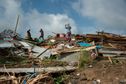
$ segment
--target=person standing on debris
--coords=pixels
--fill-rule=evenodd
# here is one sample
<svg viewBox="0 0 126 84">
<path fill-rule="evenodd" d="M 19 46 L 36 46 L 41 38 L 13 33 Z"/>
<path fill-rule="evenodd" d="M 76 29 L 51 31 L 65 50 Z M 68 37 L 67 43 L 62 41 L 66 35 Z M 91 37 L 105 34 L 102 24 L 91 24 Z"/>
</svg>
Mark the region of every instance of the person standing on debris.
<svg viewBox="0 0 126 84">
<path fill-rule="evenodd" d="M 71 39 L 71 26 L 68 24 L 66 24 L 65 27 L 67 30 L 67 35 L 66 33 L 67 39 L 70 43 Z"/>
<path fill-rule="evenodd" d="M 30 28 L 27 32 L 27 34 L 26 39 L 31 40 L 32 40 L 31 33 L 30 32 Z"/>
<path fill-rule="evenodd" d="M 40 29 L 40 33 L 41 33 L 39 38 L 42 38 L 44 41 L 44 33 L 43 29 Z"/>
</svg>

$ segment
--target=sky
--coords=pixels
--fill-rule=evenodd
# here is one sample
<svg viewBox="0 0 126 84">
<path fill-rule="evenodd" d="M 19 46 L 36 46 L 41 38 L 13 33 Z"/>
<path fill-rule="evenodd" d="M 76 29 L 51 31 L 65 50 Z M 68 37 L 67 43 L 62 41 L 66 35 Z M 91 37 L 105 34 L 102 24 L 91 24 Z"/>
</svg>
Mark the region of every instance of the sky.
<svg viewBox="0 0 126 84">
<path fill-rule="evenodd" d="M 95 33 L 97 31 L 103 31 L 115 33 L 120 34 L 126 34 L 125 29 L 126 31 L 126 10 L 125 12 L 126 6 L 126 1 L 124 0 L 0 0 L 0 31 L 2 31 L 5 29 L 10 29 L 14 30 L 16 23 L 16 21 L 18 14 L 20 17 L 17 32 L 23 36 L 25 36 L 28 29 L 31 29 L 31 33 L 33 37 L 38 37 L 40 34 L 40 32 L 39 32 L 41 28 L 44 30 L 45 36 L 51 35 L 55 35 L 51 32 L 60 33 L 66 33 L 65 24 L 70 24 L 72 28 L 72 33 L 79 34 Z"/>
</svg>

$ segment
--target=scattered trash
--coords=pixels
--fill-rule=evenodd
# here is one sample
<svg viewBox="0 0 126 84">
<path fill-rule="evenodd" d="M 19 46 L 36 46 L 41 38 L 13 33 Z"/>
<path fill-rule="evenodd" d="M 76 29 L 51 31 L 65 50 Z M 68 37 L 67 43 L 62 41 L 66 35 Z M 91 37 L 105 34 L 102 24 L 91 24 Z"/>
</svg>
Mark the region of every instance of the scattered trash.
<svg viewBox="0 0 126 84">
<path fill-rule="evenodd" d="M 94 66 L 90 65 L 87 67 L 91 68 Z"/>
<path fill-rule="evenodd" d="M 49 36 L 48 38 L 44 38 L 44 32 L 41 28 L 40 33 L 40 37 L 36 38 L 33 38 L 31 33 L 30 30 L 26 31 L 27 35 L 25 39 L 21 38 L 19 34 L 14 32 L 13 30 L 4 30 L 4 31 L 0 33 L 0 54 L 1 58 L 0 65 L 1 66 L 0 71 L 2 73 L 7 73 L 9 77 L 0 77 L 1 78 L 4 78 L 4 82 L 8 82 L 8 81 L 14 84 L 20 84 L 19 81 L 19 77 L 12 75 L 11 77 L 10 73 L 20 74 L 25 73 L 25 76 L 19 76 L 25 79 L 21 79 L 23 84 L 37 84 L 35 83 L 39 82 L 42 84 L 44 84 L 44 81 L 49 80 L 50 84 L 54 84 L 56 80 L 56 82 L 60 83 L 65 81 L 67 77 L 57 76 L 61 72 L 63 76 L 64 72 L 71 72 L 76 70 L 77 69 L 79 70 L 78 66 L 80 65 L 83 68 L 81 69 L 86 68 L 82 71 L 86 71 L 85 75 L 85 79 L 80 81 L 86 82 L 89 81 L 93 82 L 93 84 L 101 84 L 101 80 L 103 83 L 103 80 L 95 75 L 93 75 L 95 72 L 100 76 L 99 73 L 103 75 L 103 76 L 108 75 L 108 69 L 112 68 L 112 66 L 114 66 L 113 58 L 124 57 L 123 59 L 125 58 L 126 52 L 126 37 L 124 36 L 119 35 L 105 32 L 97 32 L 97 34 L 88 34 L 84 35 L 74 34 L 71 33 L 71 27 L 68 23 L 65 27 L 67 29 L 67 33 L 65 34 L 61 33 L 55 33 L 56 36 Z M 96 63 L 101 62 L 97 59 L 101 58 L 101 57 L 106 60 L 106 56 L 108 58 L 107 63 L 109 64 L 100 63 L 105 66 L 104 67 L 100 65 L 98 67 Z M 79 72 L 77 72 L 74 76 L 78 76 L 75 81 L 79 84 L 84 84 L 78 82 L 79 78 L 79 77 L 83 75 Z M 119 79 L 122 79 L 118 77 L 117 76 L 115 80 L 120 80 L 119 82 L 121 84 L 125 84 L 126 82 L 125 80 L 121 80 Z M 122 68 L 122 69 L 119 68 L 118 70 L 122 70 L 125 68 L 121 65 L 126 62 L 121 62 L 116 64 Z M 55 75 L 57 79 L 53 79 L 53 78 L 50 74 L 58 73 L 57 75 Z M 94 67 L 97 67 L 103 71 L 99 72 L 96 68 L 96 71 L 95 71 Z M 63 62 L 68 63 L 64 66 L 60 66 L 58 65 L 63 65 Z M 52 61 L 55 64 L 52 68 L 51 63 Z M 48 65 L 43 67 L 42 65 L 45 61 L 45 65 L 49 64 Z M 3 80 L 1 79 L 0 79 L 0 83 L 3 84 Z M 92 70 L 92 73 L 88 73 L 89 70 Z M 3 67 L 3 65 L 7 65 L 7 68 Z M 30 76 L 26 74 L 26 73 L 30 73 Z M 70 78 L 67 73 L 68 79 Z M 54 60 L 57 61 L 59 62 L 54 62 Z M 55 59 L 51 58 L 55 57 Z M 118 74 L 114 73 L 118 76 Z M 110 68 L 105 68 L 108 67 Z M 87 71 L 85 70 L 88 69 Z"/>
</svg>

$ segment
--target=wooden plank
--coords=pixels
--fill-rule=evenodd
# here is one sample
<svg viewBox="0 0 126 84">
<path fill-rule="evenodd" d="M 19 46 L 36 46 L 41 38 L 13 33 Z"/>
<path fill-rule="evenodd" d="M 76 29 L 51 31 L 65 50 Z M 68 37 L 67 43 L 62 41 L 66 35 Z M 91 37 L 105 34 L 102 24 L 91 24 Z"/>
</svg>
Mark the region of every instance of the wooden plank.
<svg viewBox="0 0 126 84">
<path fill-rule="evenodd" d="M 10 68 L 4 69 L 6 68 L 0 68 L 0 72 L 6 72 L 11 73 L 9 72 L 18 73 L 28 73 L 26 72 L 33 73 L 34 71 L 37 72 L 44 72 L 53 73 L 63 71 L 70 71 L 78 69 L 75 67 L 70 66 L 66 66 L 64 67 L 54 67 L 40 68 Z"/>
<path fill-rule="evenodd" d="M 111 64 L 113 63 L 110 56 L 108 56 L 108 58 Z"/>
<path fill-rule="evenodd" d="M 115 58 L 112 59 L 115 59 L 122 60 L 126 60 L 126 57 L 119 57 Z"/>
<path fill-rule="evenodd" d="M 90 46 L 92 47 L 88 47 L 84 49 L 84 50 L 88 51 L 96 48 L 96 46 Z"/>
<path fill-rule="evenodd" d="M 113 44 L 109 43 L 108 43 L 112 48 L 116 48 Z"/>
<path fill-rule="evenodd" d="M 103 53 L 114 54 L 121 55 L 122 54 L 126 54 L 126 51 L 114 50 L 108 50 L 110 49 L 107 50 L 103 49 L 99 49 L 99 53 Z"/>
<path fill-rule="evenodd" d="M 88 51 L 96 48 L 96 46 L 90 46 L 92 47 L 88 47 L 83 49 L 79 49 L 71 50 L 67 50 L 59 52 L 57 53 L 67 53 L 74 52 L 78 52 L 82 50 L 84 50 Z"/>
<path fill-rule="evenodd" d="M 108 54 L 106 53 L 104 54 L 105 53 L 101 54 L 105 57 L 109 57 L 107 56 L 112 57 L 120 56 L 121 55 L 113 54 Z"/>
</svg>

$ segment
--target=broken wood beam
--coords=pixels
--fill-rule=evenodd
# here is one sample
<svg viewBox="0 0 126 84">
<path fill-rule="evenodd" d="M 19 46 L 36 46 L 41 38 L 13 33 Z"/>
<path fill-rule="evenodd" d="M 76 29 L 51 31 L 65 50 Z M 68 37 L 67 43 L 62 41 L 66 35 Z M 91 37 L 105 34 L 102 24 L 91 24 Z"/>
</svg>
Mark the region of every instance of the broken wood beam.
<svg viewBox="0 0 126 84">
<path fill-rule="evenodd" d="M 111 64 L 113 63 L 111 57 L 109 55 L 108 58 Z"/>
<path fill-rule="evenodd" d="M 54 73 L 60 72 L 64 71 L 62 72 L 67 71 L 72 71 L 77 69 L 77 67 L 67 66 L 63 66 L 65 67 L 53 67 L 39 68 L 35 68 L 35 72 L 39 72 L 37 73 L 41 72 L 39 73 L 43 72 Z M 1 72 L 5 73 L 3 72 L 7 73 L 5 72 L 12 73 L 10 72 L 19 73 L 28 73 L 26 72 L 30 73 L 33 73 L 34 72 L 34 68 L 6 68 L 6 71 L 5 68 L 0 68 L 0 72 Z"/>
</svg>

